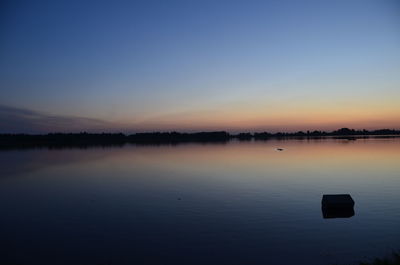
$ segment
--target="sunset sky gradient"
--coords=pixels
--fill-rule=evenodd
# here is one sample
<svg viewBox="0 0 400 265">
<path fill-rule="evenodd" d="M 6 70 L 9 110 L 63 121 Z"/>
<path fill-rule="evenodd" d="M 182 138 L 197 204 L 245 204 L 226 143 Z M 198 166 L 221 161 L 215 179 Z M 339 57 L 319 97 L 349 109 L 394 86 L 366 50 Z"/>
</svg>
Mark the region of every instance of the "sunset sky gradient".
<svg viewBox="0 0 400 265">
<path fill-rule="evenodd" d="M 400 128 L 400 2 L 395 0 L 309 1 L 0 1 L 0 133 L 10 132 L 39 133 L 58 131 L 70 132 L 83 131 L 135 132 L 160 130 L 194 131 L 215 130 L 242 131 L 265 131 L 330 130 L 344 127 L 373 129 L 380 128 Z"/>
</svg>

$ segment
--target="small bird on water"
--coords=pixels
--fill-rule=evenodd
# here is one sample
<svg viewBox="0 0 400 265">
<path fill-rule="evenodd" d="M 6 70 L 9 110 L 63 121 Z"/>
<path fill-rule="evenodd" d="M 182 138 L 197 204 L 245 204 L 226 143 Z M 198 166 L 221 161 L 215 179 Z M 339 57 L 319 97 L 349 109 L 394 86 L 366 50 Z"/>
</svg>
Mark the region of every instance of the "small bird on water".
<svg viewBox="0 0 400 265">
<path fill-rule="evenodd" d="M 285 149 L 281 148 L 276 148 L 277 151 L 283 151 Z"/>
</svg>

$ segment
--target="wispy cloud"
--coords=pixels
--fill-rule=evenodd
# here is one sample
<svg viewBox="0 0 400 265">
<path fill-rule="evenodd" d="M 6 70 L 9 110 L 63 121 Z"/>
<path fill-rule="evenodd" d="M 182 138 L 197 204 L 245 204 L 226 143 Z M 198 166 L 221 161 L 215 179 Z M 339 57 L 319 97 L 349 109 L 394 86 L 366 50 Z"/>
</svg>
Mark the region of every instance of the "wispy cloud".
<svg viewBox="0 0 400 265">
<path fill-rule="evenodd" d="M 91 132 L 114 131 L 116 127 L 113 123 L 97 119 L 83 117 L 52 115 L 28 109 L 0 105 L 0 133 L 37 133 L 60 132 L 76 132 L 87 131 Z"/>
</svg>

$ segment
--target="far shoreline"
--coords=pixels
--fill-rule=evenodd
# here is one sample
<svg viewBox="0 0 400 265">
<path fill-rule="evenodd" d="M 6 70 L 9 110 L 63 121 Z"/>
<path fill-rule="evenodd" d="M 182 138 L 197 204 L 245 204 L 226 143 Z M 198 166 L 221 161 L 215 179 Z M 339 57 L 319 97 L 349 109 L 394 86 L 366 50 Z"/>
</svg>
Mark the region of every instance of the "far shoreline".
<svg viewBox="0 0 400 265">
<path fill-rule="evenodd" d="M 0 134 L 0 149 L 22 149 L 46 147 L 53 148 L 85 147 L 100 146 L 122 146 L 126 144 L 151 145 L 171 144 L 192 143 L 225 143 L 233 140 L 240 141 L 265 141 L 275 139 L 281 140 L 290 139 L 304 140 L 311 139 L 337 139 L 352 140 L 374 138 L 395 138 L 400 137 L 400 130 L 384 129 L 371 131 L 343 128 L 338 130 L 329 132 L 319 131 L 296 132 L 292 133 L 285 132 L 271 133 L 267 132 L 255 133 L 246 132 L 242 133 L 232 134 L 225 131 L 186 133 L 174 132 L 159 132 L 139 133 L 127 135 L 122 133 L 89 133 L 85 132 L 79 133 L 60 133 L 38 134 Z"/>
</svg>

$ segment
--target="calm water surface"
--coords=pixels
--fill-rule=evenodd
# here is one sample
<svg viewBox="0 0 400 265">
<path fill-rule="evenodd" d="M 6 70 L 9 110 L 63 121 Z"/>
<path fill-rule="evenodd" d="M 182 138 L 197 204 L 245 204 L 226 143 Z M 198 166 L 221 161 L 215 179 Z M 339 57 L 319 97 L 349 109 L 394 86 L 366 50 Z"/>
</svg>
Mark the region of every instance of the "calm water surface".
<svg viewBox="0 0 400 265">
<path fill-rule="evenodd" d="M 174 146 L 132 146 L 101 148 L 53 150 L 43 149 L 0 151 L 0 264 L 96 264 L 326 264 L 350 264 L 370 258 L 384 256 L 400 248 L 400 138 L 390 139 L 328 140 L 272 140 L 264 142 L 232 142 L 225 144 L 185 144 Z M 321 209 L 321 194 L 350 193 L 355 201 L 355 215 L 350 218 L 323 219 Z M 277 147 L 285 148 L 283 152 L 275 151 Z"/>
</svg>

